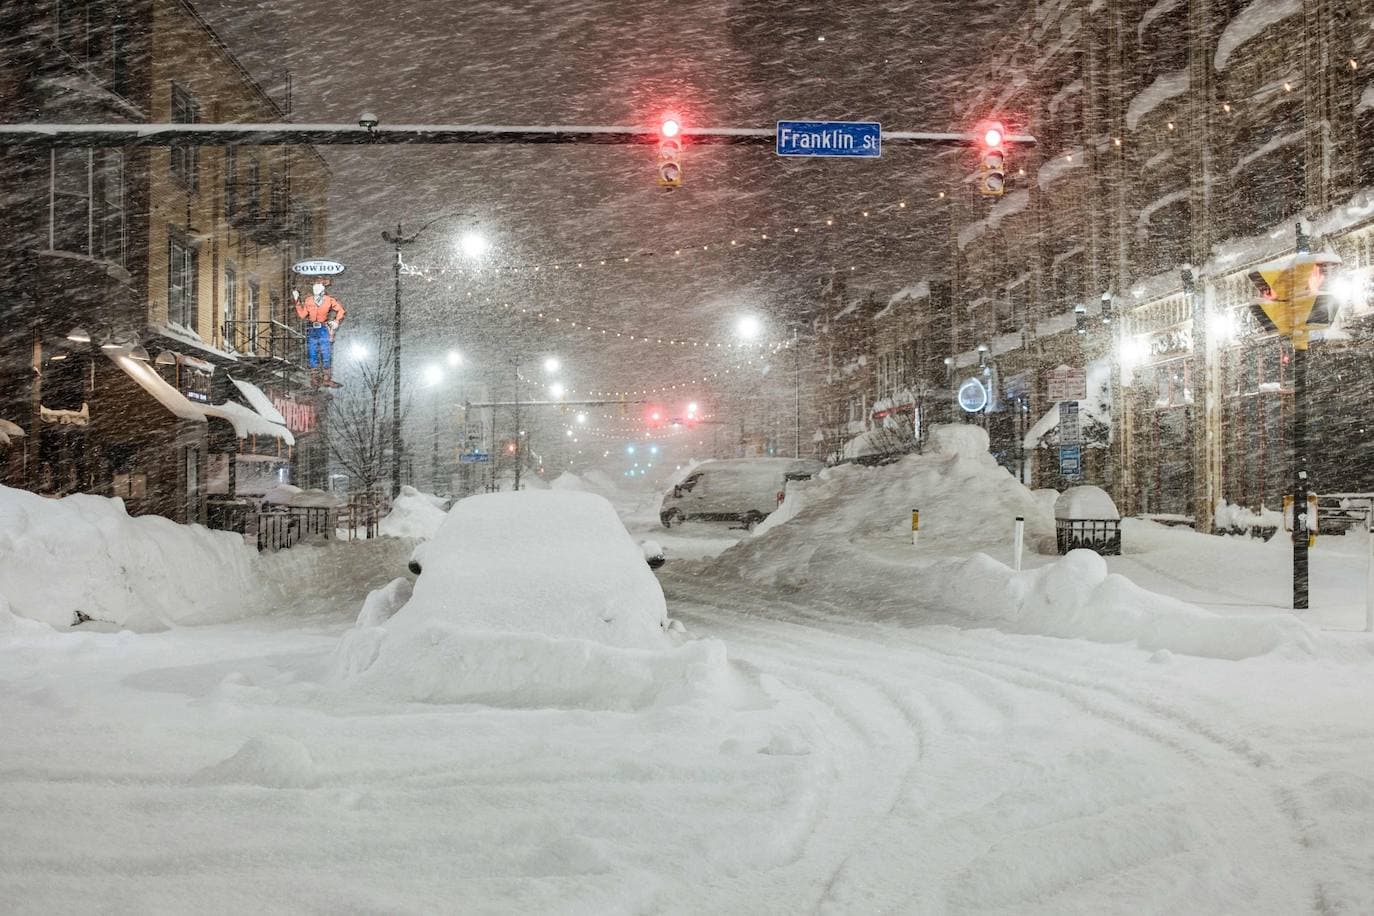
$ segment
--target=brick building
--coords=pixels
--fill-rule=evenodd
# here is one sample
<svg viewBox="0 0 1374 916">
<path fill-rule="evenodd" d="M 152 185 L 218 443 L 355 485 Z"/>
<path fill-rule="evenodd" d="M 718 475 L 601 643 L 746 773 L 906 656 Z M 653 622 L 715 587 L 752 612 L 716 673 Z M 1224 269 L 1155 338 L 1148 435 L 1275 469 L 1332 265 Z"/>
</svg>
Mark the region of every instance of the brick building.
<svg viewBox="0 0 1374 916">
<path fill-rule="evenodd" d="M 7 148 L 0 189 L 11 204 L 0 216 L 9 243 L 0 255 L 0 283 L 6 314 L 0 341 L 0 415 L 24 429 L 0 455 L 5 483 L 55 495 L 90 492 L 123 497 L 131 513 L 158 513 L 180 521 L 215 521 L 213 507 L 255 497 L 280 481 L 322 487 L 326 471 L 321 429 L 325 400 L 306 386 L 299 323 L 289 307 L 290 263 L 323 250 L 328 169 L 311 148 Z M 7 5 L 1 19 L 20 53 L 0 63 L 0 101 L 11 120 L 62 123 L 279 121 L 287 115 L 250 75 L 211 27 L 186 0 L 75 3 L 51 0 Z"/>
</svg>

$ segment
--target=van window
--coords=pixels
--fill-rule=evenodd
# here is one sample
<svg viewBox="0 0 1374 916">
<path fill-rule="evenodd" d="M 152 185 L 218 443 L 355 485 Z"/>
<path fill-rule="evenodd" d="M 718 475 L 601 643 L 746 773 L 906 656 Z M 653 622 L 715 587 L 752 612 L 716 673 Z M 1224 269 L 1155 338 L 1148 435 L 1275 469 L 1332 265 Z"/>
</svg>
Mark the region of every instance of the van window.
<svg viewBox="0 0 1374 916">
<path fill-rule="evenodd" d="M 680 486 L 680 489 L 684 492 L 690 492 L 696 485 L 703 476 L 699 473 L 691 475 L 684 480 Z"/>
</svg>

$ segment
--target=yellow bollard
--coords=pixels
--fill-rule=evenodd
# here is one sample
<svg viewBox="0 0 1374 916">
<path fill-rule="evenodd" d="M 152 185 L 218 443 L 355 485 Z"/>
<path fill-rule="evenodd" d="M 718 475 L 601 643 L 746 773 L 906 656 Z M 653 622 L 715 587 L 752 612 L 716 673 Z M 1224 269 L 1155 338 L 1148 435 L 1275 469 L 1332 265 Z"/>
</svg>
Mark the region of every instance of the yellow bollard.
<svg viewBox="0 0 1374 916">
<path fill-rule="evenodd" d="M 912 541 L 913 547 L 917 546 L 919 531 L 919 509 L 913 509 L 911 515 L 911 521 Z"/>
</svg>

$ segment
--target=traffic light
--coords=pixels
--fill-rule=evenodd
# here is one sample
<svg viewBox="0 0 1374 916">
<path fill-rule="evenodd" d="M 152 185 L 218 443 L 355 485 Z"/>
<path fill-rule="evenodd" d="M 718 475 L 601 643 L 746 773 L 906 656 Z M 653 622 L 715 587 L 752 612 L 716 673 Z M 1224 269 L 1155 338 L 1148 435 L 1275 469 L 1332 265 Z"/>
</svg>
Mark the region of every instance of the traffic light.
<svg viewBox="0 0 1374 916">
<path fill-rule="evenodd" d="M 662 121 L 659 131 L 658 170 L 657 180 L 660 186 L 669 190 L 680 187 L 683 182 L 681 126 L 675 117 L 669 116 Z"/>
<path fill-rule="evenodd" d="M 1309 331 L 1329 326 L 1336 320 L 1339 302 L 1326 287 L 1332 270 L 1342 262 L 1335 254 L 1298 253 L 1290 257 L 1262 265 L 1248 275 L 1259 298 L 1252 306 L 1252 312 L 1262 327 L 1293 339 L 1295 347 L 1306 349 Z"/>
<path fill-rule="evenodd" d="M 1006 183 L 1006 153 L 1004 145 L 1005 135 L 1001 124 L 990 124 L 983 130 L 979 170 L 977 176 L 977 189 L 982 196 L 999 197 L 1005 193 Z"/>
<path fill-rule="evenodd" d="M 650 428 L 656 428 L 660 427 L 664 424 L 666 416 L 666 412 L 662 406 L 658 405 L 650 405 L 646 408 L 644 417 L 646 425 Z"/>
</svg>

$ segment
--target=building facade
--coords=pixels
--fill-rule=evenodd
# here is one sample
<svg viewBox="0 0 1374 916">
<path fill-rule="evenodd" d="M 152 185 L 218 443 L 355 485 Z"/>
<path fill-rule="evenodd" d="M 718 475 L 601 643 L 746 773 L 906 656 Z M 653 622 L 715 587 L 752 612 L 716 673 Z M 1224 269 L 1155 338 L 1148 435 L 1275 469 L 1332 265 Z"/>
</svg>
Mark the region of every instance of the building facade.
<svg viewBox="0 0 1374 916">
<path fill-rule="evenodd" d="M 170 148 L 7 148 L 0 189 L 11 204 L 1 217 L 9 240 L 0 270 L 5 316 L 0 342 L 0 415 L 24 429 L 0 455 L 6 483 L 53 495 L 89 492 L 122 497 L 131 513 L 155 513 L 186 522 L 231 523 L 236 508 L 279 483 L 325 486 L 326 460 L 322 431 L 327 400 L 308 387 L 300 324 L 290 307 L 291 263 L 323 251 L 328 171 L 319 155 L 309 148 L 179 146 Z M 285 121 L 287 113 L 255 81 L 193 6 L 183 0 L 78 3 L 48 0 L 8 4 L 2 17 L 22 55 L 0 63 L 0 100 L 15 121 L 74 123 Z"/>
<path fill-rule="evenodd" d="M 1338 253 L 1343 262 L 1333 279 L 1344 305 L 1338 325 L 1312 343 L 1309 371 L 1313 483 L 1321 493 L 1374 490 L 1374 473 L 1348 457 L 1368 447 L 1374 419 L 1361 392 L 1374 335 L 1374 0 L 1288 3 L 1265 0 L 1048 0 L 1031 5 L 970 82 L 983 87 L 958 105 L 966 129 L 994 121 L 1037 137 L 1037 146 L 1010 148 L 1005 195 L 981 198 L 968 180 L 951 189 L 935 206 L 949 233 L 950 314 L 947 394 L 972 377 L 992 386 L 988 408 L 969 419 L 988 426 L 994 452 L 1032 485 L 1063 487 L 1079 480 L 1108 487 L 1124 512 L 1176 517 L 1212 531 L 1218 505 L 1276 509 L 1291 486 L 1292 347 L 1253 319 L 1255 266 L 1296 251 L 1299 222 L 1313 249 Z M 1049 379 L 1060 366 L 1083 372 L 1080 448 L 1071 476 L 1059 459 L 1058 412 Z M 972 178 L 977 154 L 969 150 L 948 159 L 952 174 Z"/>
</svg>

